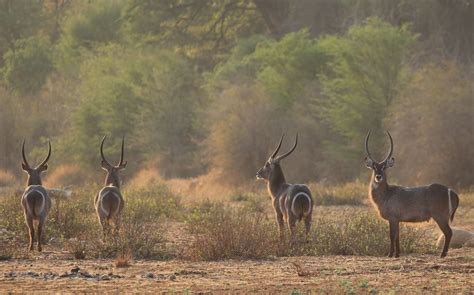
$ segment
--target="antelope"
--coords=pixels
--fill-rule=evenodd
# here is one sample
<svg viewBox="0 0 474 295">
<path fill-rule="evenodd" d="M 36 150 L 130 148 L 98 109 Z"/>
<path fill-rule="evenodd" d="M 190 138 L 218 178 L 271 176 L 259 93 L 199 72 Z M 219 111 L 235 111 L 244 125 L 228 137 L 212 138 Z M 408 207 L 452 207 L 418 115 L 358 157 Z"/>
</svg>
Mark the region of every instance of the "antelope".
<svg viewBox="0 0 474 295">
<path fill-rule="evenodd" d="M 440 256 L 444 258 L 447 254 L 452 235 L 452 230 L 448 222 L 453 221 L 454 215 L 459 204 L 459 199 L 457 194 L 452 189 L 440 184 L 431 184 L 427 186 L 417 187 L 405 187 L 392 185 L 388 185 L 386 169 L 394 166 L 393 149 L 393 140 L 389 132 L 386 131 L 390 140 L 390 149 L 384 160 L 380 162 L 375 161 L 369 152 L 368 143 L 371 131 L 369 131 L 365 140 L 365 149 L 367 156 L 365 159 L 366 167 L 372 170 L 372 174 L 369 189 L 369 198 L 378 212 L 378 215 L 389 222 L 390 236 L 390 248 L 388 257 L 399 257 L 400 252 L 399 239 L 399 222 L 423 222 L 432 219 L 435 221 L 445 236 L 444 246 Z"/>
<path fill-rule="evenodd" d="M 106 137 L 104 135 L 100 147 L 100 152 L 102 160 L 101 165 L 102 169 L 106 171 L 105 186 L 97 193 L 95 200 L 95 207 L 98 218 L 105 234 L 109 230 L 110 220 L 114 221 L 116 231 L 120 225 L 121 213 L 124 207 L 124 200 L 120 191 L 120 184 L 119 171 L 125 169 L 127 161 L 124 162 L 124 136 L 122 139 L 121 155 L 119 163 L 115 166 L 111 165 L 106 159 L 103 152 L 103 147 Z"/>
<path fill-rule="evenodd" d="M 51 143 L 48 142 L 49 149 L 46 158 L 35 168 L 31 168 L 26 158 L 25 151 L 25 141 L 23 141 L 22 150 L 22 168 L 28 175 L 27 182 L 27 186 L 21 198 L 21 202 L 24 212 L 25 220 L 29 230 L 29 251 L 33 250 L 33 244 L 35 231 L 34 222 L 38 221 L 37 232 L 37 249 L 40 253 L 42 250 L 41 241 L 44 230 L 46 219 L 51 208 L 51 200 L 46 189 L 42 186 L 41 173 L 48 169 L 48 165 L 47 163 L 51 155 Z"/>
<path fill-rule="evenodd" d="M 266 181 L 268 191 L 272 199 L 280 234 L 280 241 L 284 241 L 284 220 L 286 220 L 291 234 L 291 241 L 295 242 L 295 236 L 296 222 L 304 219 L 306 234 L 306 241 L 308 240 L 308 236 L 311 226 L 313 203 L 312 195 L 308 187 L 303 184 L 290 184 L 286 182 L 282 169 L 280 165 L 280 161 L 290 155 L 296 148 L 298 141 L 298 134 L 296 137 L 294 146 L 287 152 L 277 157 L 279 151 L 284 137 L 282 134 L 279 144 L 261 169 L 259 169 L 256 175 L 257 179 Z"/>
</svg>

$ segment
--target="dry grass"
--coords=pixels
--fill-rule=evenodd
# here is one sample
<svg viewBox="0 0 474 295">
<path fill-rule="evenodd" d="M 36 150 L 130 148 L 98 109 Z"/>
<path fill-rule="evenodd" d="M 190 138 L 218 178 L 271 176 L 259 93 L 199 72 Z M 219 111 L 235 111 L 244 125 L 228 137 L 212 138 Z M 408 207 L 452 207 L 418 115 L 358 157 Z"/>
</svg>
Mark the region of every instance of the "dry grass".
<svg viewBox="0 0 474 295">
<path fill-rule="evenodd" d="M 367 197 L 367 184 L 360 182 L 345 183 L 347 184 L 329 186 L 324 184 L 315 183 L 311 183 L 309 186 L 313 194 L 315 205 L 325 206 L 332 205 L 345 205 L 356 206 L 363 205 Z"/>
<path fill-rule="evenodd" d="M 93 205 L 94 197 L 97 189 L 93 187 L 77 190 L 71 199 L 58 203 L 53 200 L 53 206 L 46 223 L 45 236 L 47 245 L 64 248 L 76 259 L 104 257 L 105 258 L 113 258 L 122 253 L 129 251 L 134 257 L 160 259 L 169 257 L 167 250 L 164 246 L 163 231 L 160 220 L 164 218 L 174 218 L 181 210 L 179 200 L 162 185 L 148 190 L 136 190 L 130 189 L 124 192 L 126 203 L 121 230 L 118 234 L 104 241 L 102 230 L 98 222 Z M 21 249 L 26 248 L 28 235 L 21 206 L 18 196 L 13 194 L 0 197 L 0 229 L 5 229 L 14 236 L 21 245 Z M 18 257 L 23 253 L 17 251 L 9 256 Z"/>
<path fill-rule="evenodd" d="M 73 186 L 81 186 L 85 184 L 89 179 L 89 173 L 82 168 L 76 164 L 65 164 L 59 166 L 50 172 L 45 179 L 44 184 L 46 187 L 50 187 L 63 188 Z"/>
<path fill-rule="evenodd" d="M 459 207 L 460 206 L 465 207 L 474 208 L 474 190 L 470 190 L 468 191 L 461 191 L 459 195 L 460 201 Z"/>
<path fill-rule="evenodd" d="M 3 187 L 14 186 L 18 183 L 16 178 L 14 174 L 6 170 L 0 170 L 0 187 Z"/>
<path fill-rule="evenodd" d="M 127 251 L 127 252 L 120 253 L 117 257 L 114 264 L 116 268 L 126 268 L 130 266 L 130 262 L 132 258 L 132 257 L 131 253 Z"/>
<path fill-rule="evenodd" d="M 354 212 L 345 211 L 338 214 L 324 215 L 314 219 L 308 243 L 304 242 L 303 226 L 299 225 L 298 242 L 294 244 L 290 243 L 287 232 L 285 243 L 280 243 L 276 224 L 273 219 L 269 220 L 266 215 L 241 208 L 234 208 L 213 204 L 209 204 L 195 211 L 189 221 L 189 231 L 196 238 L 189 248 L 188 256 L 194 259 L 215 260 L 234 258 L 266 258 L 274 256 L 341 255 L 376 256 L 383 256 L 387 254 L 389 244 L 388 225 L 372 213 L 366 211 Z M 400 238 L 402 253 L 430 253 L 434 251 L 434 242 L 430 236 L 430 231 L 415 227 L 402 226 Z"/>
<path fill-rule="evenodd" d="M 244 209 L 232 208 L 215 204 L 207 205 L 196 210 L 189 218 L 188 222 L 190 231 L 196 237 L 189 247 L 186 256 L 189 258 L 197 260 L 218 260 L 234 258 L 259 258 L 268 257 L 275 254 L 278 246 L 273 225 L 264 214 L 252 212 Z"/>
<path fill-rule="evenodd" d="M 155 166 L 151 166 L 151 167 L 143 169 L 137 172 L 133 178 L 128 182 L 128 186 L 132 187 L 136 189 L 143 189 L 150 186 L 154 186 L 157 183 L 161 183 L 163 182 L 163 178 L 162 178 L 158 168 Z"/>
</svg>

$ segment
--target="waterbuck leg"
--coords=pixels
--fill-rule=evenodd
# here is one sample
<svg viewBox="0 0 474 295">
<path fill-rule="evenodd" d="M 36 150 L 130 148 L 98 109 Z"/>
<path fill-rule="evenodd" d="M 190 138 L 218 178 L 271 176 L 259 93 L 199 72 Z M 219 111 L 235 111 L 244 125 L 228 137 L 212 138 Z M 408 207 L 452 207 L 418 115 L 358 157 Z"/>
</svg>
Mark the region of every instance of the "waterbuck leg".
<svg viewBox="0 0 474 295">
<path fill-rule="evenodd" d="M 399 222 L 396 222 L 395 229 L 396 230 L 395 237 L 395 257 L 399 257 L 400 253 L 400 249 L 399 236 L 400 232 L 399 227 Z"/>
<path fill-rule="evenodd" d="M 40 253 L 42 250 L 42 246 L 41 246 L 43 230 L 44 230 L 45 218 L 46 217 L 40 217 L 38 225 L 37 234 L 37 249 Z"/>
<path fill-rule="evenodd" d="M 389 221 L 390 233 L 390 250 L 388 256 L 389 257 L 393 257 L 395 248 L 396 238 L 398 223 L 398 222 L 393 221 Z"/>
<path fill-rule="evenodd" d="M 29 245 L 29 249 L 30 251 L 33 250 L 34 234 L 35 230 L 34 229 L 33 219 L 32 216 L 25 215 L 26 219 L 27 225 L 29 229 L 29 238 L 30 236 Z"/>
<path fill-rule="evenodd" d="M 444 221 L 434 219 L 443 233 L 445 237 L 445 239 L 444 246 L 441 254 L 440 257 L 446 257 L 449 248 L 451 237 L 452 239 L 452 231 L 449 225 L 449 224 L 448 220 Z"/>
<path fill-rule="evenodd" d="M 311 215 L 307 215 L 309 216 L 306 216 L 305 221 L 305 228 L 306 242 L 310 242 L 309 241 L 308 239 L 311 228 L 311 224 L 312 220 Z"/>
<path fill-rule="evenodd" d="M 290 232 L 291 242 L 294 243 L 296 242 L 296 225 L 297 219 L 291 214 L 289 214 L 288 219 L 288 224 Z"/>
<path fill-rule="evenodd" d="M 277 221 L 279 228 L 280 238 L 280 242 L 283 242 L 284 240 L 284 223 L 283 214 L 279 213 L 276 214 Z"/>
<path fill-rule="evenodd" d="M 119 232 L 121 225 L 121 216 L 119 215 L 120 216 L 116 216 L 114 224 L 114 235 L 117 235 Z"/>
</svg>

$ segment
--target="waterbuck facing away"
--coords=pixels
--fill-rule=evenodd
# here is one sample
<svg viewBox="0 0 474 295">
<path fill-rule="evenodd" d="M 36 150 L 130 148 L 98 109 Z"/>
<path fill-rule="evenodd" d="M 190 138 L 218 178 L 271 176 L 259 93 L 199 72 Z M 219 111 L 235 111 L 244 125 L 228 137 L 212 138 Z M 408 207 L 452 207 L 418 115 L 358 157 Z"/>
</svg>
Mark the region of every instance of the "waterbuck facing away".
<svg viewBox="0 0 474 295">
<path fill-rule="evenodd" d="M 103 152 L 103 146 L 106 138 L 105 135 L 101 142 L 100 153 L 102 158 L 101 167 L 107 172 L 105 180 L 105 185 L 96 196 L 95 201 L 95 207 L 98 218 L 105 234 L 109 229 L 110 221 L 113 220 L 116 231 L 120 224 L 121 213 L 124 207 L 124 201 L 120 189 L 120 184 L 119 171 L 124 169 L 128 163 L 124 159 L 124 138 L 122 138 L 121 156 L 118 165 L 114 166 L 109 163 L 106 159 Z"/>
<path fill-rule="evenodd" d="M 29 229 L 30 242 L 29 243 L 29 250 L 33 250 L 33 243 L 35 230 L 34 227 L 34 221 L 38 221 L 37 234 L 37 250 L 42 252 L 41 241 L 47 216 L 51 208 L 51 200 L 46 190 L 42 185 L 41 177 L 41 173 L 47 170 L 48 166 L 47 163 L 51 155 L 51 144 L 49 141 L 48 144 L 49 148 L 47 157 L 35 168 L 30 167 L 25 155 L 25 141 L 23 141 L 22 150 L 22 168 L 28 175 L 27 182 L 27 186 L 22 196 L 21 201 L 26 222 Z"/>
<path fill-rule="evenodd" d="M 281 146 L 284 136 L 282 135 L 278 146 L 262 168 L 256 174 L 257 179 L 262 179 L 266 181 L 269 194 L 272 198 L 280 233 L 280 240 L 284 241 L 284 220 L 286 220 L 291 234 L 291 240 L 295 241 L 295 232 L 296 222 L 304 219 L 306 231 L 306 241 L 311 227 L 311 223 L 313 206 L 313 201 L 310 190 L 306 185 L 300 184 L 290 184 L 286 182 L 282 169 L 280 165 L 280 161 L 290 155 L 296 148 L 298 141 L 298 136 L 296 135 L 295 145 L 289 151 L 282 155 L 276 156 Z"/>
<path fill-rule="evenodd" d="M 428 221 L 433 218 L 445 236 L 445 241 L 441 256 L 446 257 L 452 235 L 452 231 L 449 224 L 450 219 L 452 221 L 459 203 L 458 195 L 452 190 L 444 185 L 436 184 L 431 184 L 427 186 L 410 188 L 391 185 L 387 184 L 387 176 L 385 170 L 394 165 L 393 150 L 393 140 L 389 132 L 387 131 L 388 136 L 390 140 L 390 151 L 384 160 L 380 162 L 375 161 L 369 152 L 368 143 L 370 132 L 369 130 L 365 142 L 365 149 L 367 154 L 366 161 L 366 166 L 373 171 L 369 188 L 369 197 L 378 211 L 379 215 L 384 219 L 389 221 L 390 233 L 390 246 L 389 257 L 398 257 L 400 252 L 399 241 L 399 222 L 419 222 Z"/>
</svg>

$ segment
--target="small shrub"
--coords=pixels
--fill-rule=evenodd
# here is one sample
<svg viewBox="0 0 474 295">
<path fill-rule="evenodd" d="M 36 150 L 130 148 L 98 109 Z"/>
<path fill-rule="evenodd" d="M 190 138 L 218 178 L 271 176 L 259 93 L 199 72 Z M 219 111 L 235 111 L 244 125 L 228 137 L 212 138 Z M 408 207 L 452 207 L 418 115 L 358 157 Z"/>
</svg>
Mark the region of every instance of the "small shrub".
<svg viewBox="0 0 474 295">
<path fill-rule="evenodd" d="M 129 263 L 132 258 L 132 255 L 129 253 L 131 252 L 123 252 L 118 255 L 115 261 L 115 267 L 120 268 L 125 268 L 130 266 L 130 263 Z"/>
<path fill-rule="evenodd" d="M 336 218 L 332 216 L 325 216 L 314 219 L 308 243 L 303 242 L 304 230 L 302 225 L 298 224 L 297 243 L 289 243 L 289 231 L 285 228 L 286 240 L 280 244 L 277 225 L 273 220 L 269 220 L 265 215 L 240 208 L 233 208 L 207 203 L 195 211 L 188 219 L 188 230 L 193 235 L 194 239 L 188 249 L 187 256 L 192 259 L 213 260 L 236 258 L 262 258 L 274 256 L 338 255 L 379 256 L 384 256 L 388 251 L 389 243 L 388 224 L 372 213 L 362 212 L 343 212 Z M 402 253 L 425 252 L 433 252 L 428 231 L 414 227 L 402 225 L 400 239 Z"/>
<path fill-rule="evenodd" d="M 76 259 L 85 259 L 86 257 L 86 244 L 84 240 L 74 238 L 67 241 L 66 241 L 64 246 L 67 252 L 68 252 Z"/>
<path fill-rule="evenodd" d="M 265 210 L 269 201 L 268 197 L 260 194 L 250 193 L 242 193 L 238 194 L 233 194 L 230 198 L 230 200 L 238 204 L 239 205 L 243 208 L 249 210 L 253 212 L 258 212 L 263 213 Z"/>
<path fill-rule="evenodd" d="M 189 218 L 188 223 L 190 232 L 194 234 L 194 239 L 188 249 L 186 255 L 188 258 L 201 260 L 215 260 L 235 258 L 263 258 L 275 255 L 278 244 L 275 240 L 278 236 L 273 225 L 264 214 L 253 212 L 240 208 L 232 208 L 220 205 L 214 205 L 206 210 L 196 210 Z"/>
<path fill-rule="evenodd" d="M 17 180 L 13 173 L 10 172 L 6 170 L 0 170 L 0 187 L 14 186 L 17 184 Z"/>
<path fill-rule="evenodd" d="M 88 250 L 90 256 L 94 258 L 114 258 L 124 253 L 128 253 L 135 258 L 150 259 L 162 259 L 170 257 L 164 247 L 164 242 L 162 230 L 155 225 L 148 223 L 141 223 L 133 222 L 131 217 L 127 217 L 123 219 L 122 225 L 118 233 L 114 233 L 104 236 L 100 228 L 88 237 L 91 239 L 87 243 L 91 246 Z"/>
<path fill-rule="evenodd" d="M 130 188 L 125 190 L 123 194 L 126 199 L 126 210 L 132 214 L 137 219 L 156 219 L 165 217 L 177 219 L 181 217 L 182 213 L 182 207 L 180 198 L 171 192 L 167 186 L 161 183 L 158 183 L 153 186 L 142 189 Z"/>
</svg>

